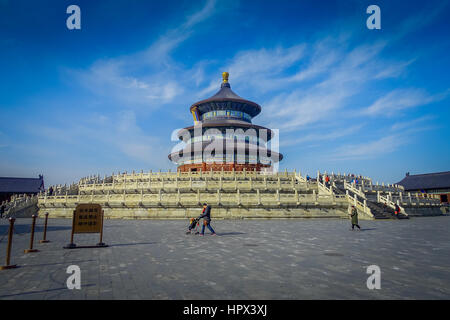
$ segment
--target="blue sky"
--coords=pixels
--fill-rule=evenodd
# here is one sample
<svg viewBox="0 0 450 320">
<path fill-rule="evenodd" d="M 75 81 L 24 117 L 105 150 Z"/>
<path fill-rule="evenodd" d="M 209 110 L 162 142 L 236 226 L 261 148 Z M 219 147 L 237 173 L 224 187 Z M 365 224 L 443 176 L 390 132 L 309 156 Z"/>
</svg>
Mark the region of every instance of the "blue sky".
<svg viewBox="0 0 450 320">
<path fill-rule="evenodd" d="M 238 94 L 261 105 L 263 110 L 252 122 L 280 130 L 280 150 L 285 156 L 279 168 L 296 169 L 315 176 L 316 171 L 354 172 L 373 177 L 375 181 L 398 182 L 408 170 L 411 174 L 450 170 L 449 128 L 450 78 L 449 2 L 443 1 L 252 1 L 100 1 L 0 1 L 0 176 L 33 177 L 43 173 L 47 184 L 70 183 L 90 174 L 110 174 L 117 171 L 176 169 L 166 156 L 177 143 L 170 138 L 174 129 L 191 125 L 190 104 L 214 94 L 219 89 L 223 70 L 229 72 L 232 89 Z M 66 9 L 71 3 L 81 7 L 81 30 L 68 30 Z M 371 3 L 381 7 L 381 30 L 368 30 L 366 9 Z"/>
</svg>

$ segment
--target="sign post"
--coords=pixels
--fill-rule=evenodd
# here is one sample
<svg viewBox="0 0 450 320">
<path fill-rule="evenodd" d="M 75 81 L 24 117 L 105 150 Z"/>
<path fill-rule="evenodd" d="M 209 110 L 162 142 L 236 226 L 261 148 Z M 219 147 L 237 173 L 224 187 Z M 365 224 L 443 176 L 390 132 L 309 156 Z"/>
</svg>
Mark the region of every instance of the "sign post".
<svg viewBox="0 0 450 320">
<path fill-rule="evenodd" d="M 99 204 L 79 204 L 76 208 L 73 213 L 72 225 L 71 238 L 70 243 L 64 247 L 66 249 L 81 248 L 108 247 L 103 241 L 103 224 L 104 212 Z M 100 233 L 100 238 L 99 242 L 95 245 L 91 246 L 77 246 L 74 242 L 74 233 Z"/>
</svg>

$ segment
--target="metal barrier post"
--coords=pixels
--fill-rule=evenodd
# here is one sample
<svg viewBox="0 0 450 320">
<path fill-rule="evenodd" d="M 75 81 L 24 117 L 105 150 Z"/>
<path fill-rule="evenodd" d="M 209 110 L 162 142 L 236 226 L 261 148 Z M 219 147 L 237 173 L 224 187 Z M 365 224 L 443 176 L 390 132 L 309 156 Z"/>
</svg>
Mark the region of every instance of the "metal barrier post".
<svg viewBox="0 0 450 320">
<path fill-rule="evenodd" d="M 34 236 L 35 224 L 37 216 L 36 215 L 32 215 L 32 223 L 30 239 L 30 248 L 23 251 L 26 253 L 38 252 L 40 250 L 34 249 L 33 248 Z"/>
<path fill-rule="evenodd" d="M 10 269 L 15 268 L 18 266 L 16 265 L 12 265 L 10 264 L 10 260 L 11 248 L 12 244 L 13 230 L 14 226 L 15 218 L 9 218 L 10 224 L 8 234 L 7 254 L 6 255 L 6 263 L 4 266 L 0 266 L 0 270 Z"/>
<path fill-rule="evenodd" d="M 47 243 L 50 241 L 46 239 L 47 226 L 48 222 L 48 217 L 49 213 L 47 211 L 45 214 L 45 221 L 44 226 L 43 239 L 39 241 L 41 242 L 39 243 Z"/>
</svg>

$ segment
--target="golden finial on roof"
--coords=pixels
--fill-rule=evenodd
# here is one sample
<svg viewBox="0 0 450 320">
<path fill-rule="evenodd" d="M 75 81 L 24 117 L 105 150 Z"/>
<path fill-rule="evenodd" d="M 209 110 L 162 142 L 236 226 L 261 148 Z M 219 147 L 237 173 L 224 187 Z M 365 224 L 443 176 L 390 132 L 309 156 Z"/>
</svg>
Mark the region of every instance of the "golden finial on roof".
<svg viewBox="0 0 450 320">
<path fill-rule="evenodd" d="M 227 83 L 228 81 L 229 73 L 227 72 L 223 72 L 222 75 L 223 79 L 223 83 Z"/>
</svg>

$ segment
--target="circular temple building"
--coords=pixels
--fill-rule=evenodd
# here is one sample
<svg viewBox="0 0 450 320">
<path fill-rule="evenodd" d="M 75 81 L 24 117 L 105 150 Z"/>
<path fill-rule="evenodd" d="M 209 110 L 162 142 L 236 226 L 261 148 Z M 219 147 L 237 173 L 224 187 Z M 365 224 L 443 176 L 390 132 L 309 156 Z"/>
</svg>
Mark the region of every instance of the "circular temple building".
<svg viewBox="0 0 450 320">
<path fill-rule="evenodd" d="M 194 119 L 194 125 L 180 130 L 177 134 L 179 139 L 185 143 L 185 147 L 168 155 L 169 159 L 178 165 L 178 171 L 230 171 L 234 170 L 239 171 L 255 171 L 268 170 L 283 157 L 280 153 L 274 151 L 267 147 L 268 143 L 274 136 L 274 132 L 267 128 L 253 124 L 251 120 L 261 112 L 261 107 L 257 103 L 243 99 L 232 91 L 228 79 L 228 73 L 224 72 L 220 90 L 210 98 L 198 102 L 189 107 Z M 272 144 L 272 149 L 279 146 Z"/>
</svg>

